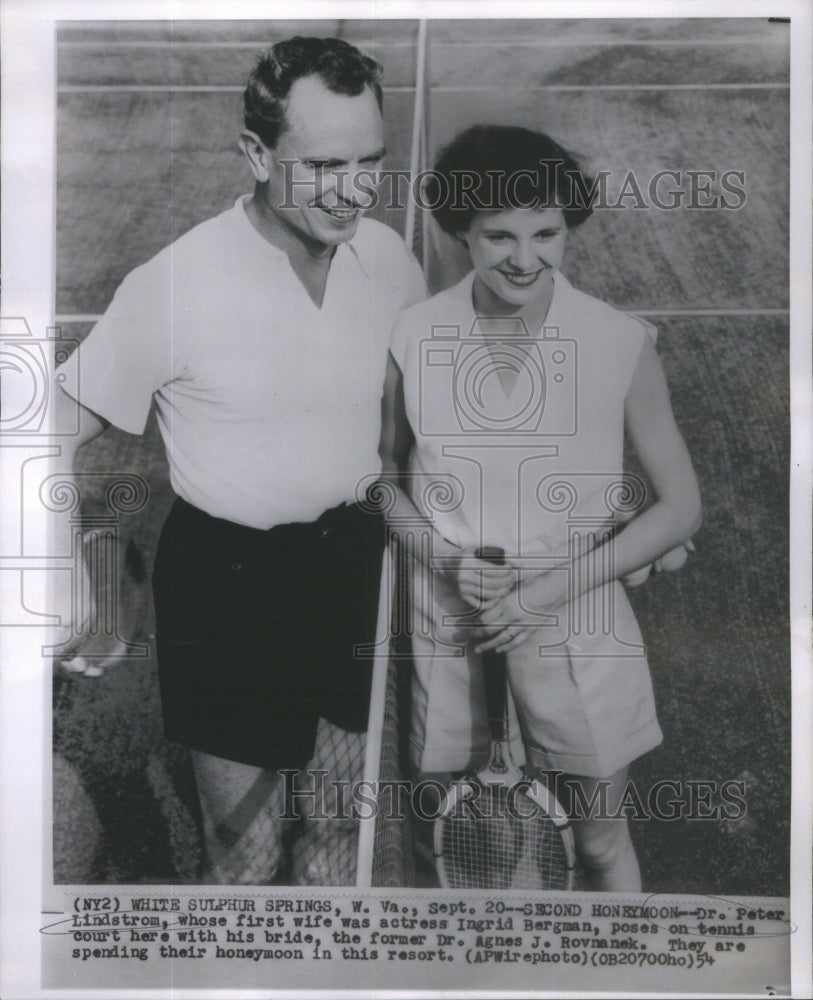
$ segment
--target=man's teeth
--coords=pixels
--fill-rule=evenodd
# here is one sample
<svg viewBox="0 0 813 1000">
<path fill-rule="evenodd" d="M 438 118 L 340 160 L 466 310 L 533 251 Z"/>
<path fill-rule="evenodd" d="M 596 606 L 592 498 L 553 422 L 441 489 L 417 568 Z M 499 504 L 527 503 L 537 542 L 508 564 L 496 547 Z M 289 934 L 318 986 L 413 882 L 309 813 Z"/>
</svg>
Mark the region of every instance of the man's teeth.
<svg viewBox="0 0 813 1000">
<path fill-rule="evenodd" d="M 356 209 L 344 209 L 330 208 L 323 206 L 322 210 L 335 217 L 341 219 L 349 219 L 354 217 L 356 213 Z"/>
</svg>

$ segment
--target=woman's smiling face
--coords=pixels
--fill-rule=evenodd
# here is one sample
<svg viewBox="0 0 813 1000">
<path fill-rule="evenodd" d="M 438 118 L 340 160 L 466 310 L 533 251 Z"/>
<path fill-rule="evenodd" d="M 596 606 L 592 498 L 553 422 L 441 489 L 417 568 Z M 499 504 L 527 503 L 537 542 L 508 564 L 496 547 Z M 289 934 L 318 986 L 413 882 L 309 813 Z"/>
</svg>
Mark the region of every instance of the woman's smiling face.
<svg viewBox="0 0 813 1000">
<path fill-rule="evenodd" d="M 480 298 L 501 313 L 508 306 L 515 310 L 529 307 L 551 295 L 553 274 L 563 259 L 567 234 L 567 228 L 561 208 L 523 208 L 480 212 L 474 217 L 469 230 L 458 235 L 468 247 L 479 284 Z"/>
</svg>

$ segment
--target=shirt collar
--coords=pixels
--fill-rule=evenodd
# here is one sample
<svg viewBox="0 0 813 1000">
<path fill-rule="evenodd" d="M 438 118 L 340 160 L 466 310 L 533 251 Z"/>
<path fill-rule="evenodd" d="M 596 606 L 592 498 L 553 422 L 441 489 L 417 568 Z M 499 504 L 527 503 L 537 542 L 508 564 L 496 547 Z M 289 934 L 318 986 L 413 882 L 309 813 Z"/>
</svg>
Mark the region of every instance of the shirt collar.
<svg viewBox="0 0 813 1000">
<path fill-rule="evenodd" d="M 371 276 L 371 269 L 368 261 L 366 266 L 358 249 L 355 243 L 358 237 L 358 230 L 354 237 L 350 241 L 338 245 L 337 251 L 337 255 L 342 252 L 345 252 L 346 256 L 353 258 L 364 276 L 369 279 Z"/>
<path fill-rule="evenodd" d="M 287 262 L 288 258 L 286 253 L 261 235 L 255 228 L 248 217 L 246 210 L 246 205 L 251 195 L 245 194 L 237 198 L 234 208 L 238 223 L 242 229 L 250 231 L 251 238 L 261 243 L 270 255 Z M 335 259 L 341 254 L 349 259 L 354 259 L 365 278 L 370 278 L 372 269 L 369 261 L 362 261 L 364 247 L 361 254 L 355 244 L 359 242 L 357 230 L 352 240 L 338 244 L 331 266 L 335 263 Z M 360 225 L 364 222 L 362 218 Z"/>
</svg>

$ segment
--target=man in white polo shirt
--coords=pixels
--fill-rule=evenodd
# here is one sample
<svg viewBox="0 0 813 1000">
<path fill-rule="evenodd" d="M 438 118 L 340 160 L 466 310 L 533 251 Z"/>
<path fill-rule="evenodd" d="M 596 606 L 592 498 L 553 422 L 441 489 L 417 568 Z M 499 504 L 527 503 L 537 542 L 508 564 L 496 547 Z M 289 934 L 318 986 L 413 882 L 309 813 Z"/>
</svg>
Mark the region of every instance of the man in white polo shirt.
<svg viewBox="0 0 813 1000">
<path fill-rule="evenodd" d="M 356 832 L 353 822 L 317 821 L 286 847 L 282 769 L 327 769 L 326 783 L 358 776 L 369 700 L 370 663 L 353 657 L 355 645 L 373 641 L 384 525 L 354 503 L 359 482 L 377 471 L 381 392 L 392 320 L 400 310 L 426 296 L 422 273 L 403 242 L 389 227 L 361 217 L 371 203 L 370 182 L 384 155 L 379 65 L 340 40 L 296 38 L 276 45 L 262 57 L 247 83 L 242 147 L 255 178 L 254 193 L 195 228 L 125 278 L 105 315 L 61 371 L 65 391 L 80 403 L 82 421 L 76 449 L 110 425 L 141 434 L 154 398 L 177 500 L 163 530 L 154 574 L 160 683 L 166 735 L 191 749 L 201 803 L 212 881 L 263 885 L 275 880 L 333 885 L 354 880 Z"/>
</svg>

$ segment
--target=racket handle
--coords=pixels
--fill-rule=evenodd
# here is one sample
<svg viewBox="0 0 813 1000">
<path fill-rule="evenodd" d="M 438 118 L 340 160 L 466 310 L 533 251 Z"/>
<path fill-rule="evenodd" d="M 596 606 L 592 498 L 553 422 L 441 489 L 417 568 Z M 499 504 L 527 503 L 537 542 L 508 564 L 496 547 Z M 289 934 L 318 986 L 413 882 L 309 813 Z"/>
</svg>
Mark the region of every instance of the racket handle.
<svg viewBox="0 0 813 1000">
<path fill-rule="evenodd" d="M 491 740 L 503 740 L 507 738 L 506 697 L 506 657 L 504 653 L 490 651 L 483 653 L 483 660 L 485 695 Z M 494 546 L 484 546 L 474 551 L 477 558 L 495 565 L 505 565 L 505 553 L 502 548 Z"/>
<path fill-rule="evenodd" d="M 476 549 L 475 554 L 477 558 L 495 565 L 505 565 L 505 551 L 501 547 L 493 546 L 484 546 Z"/>
</svg>

